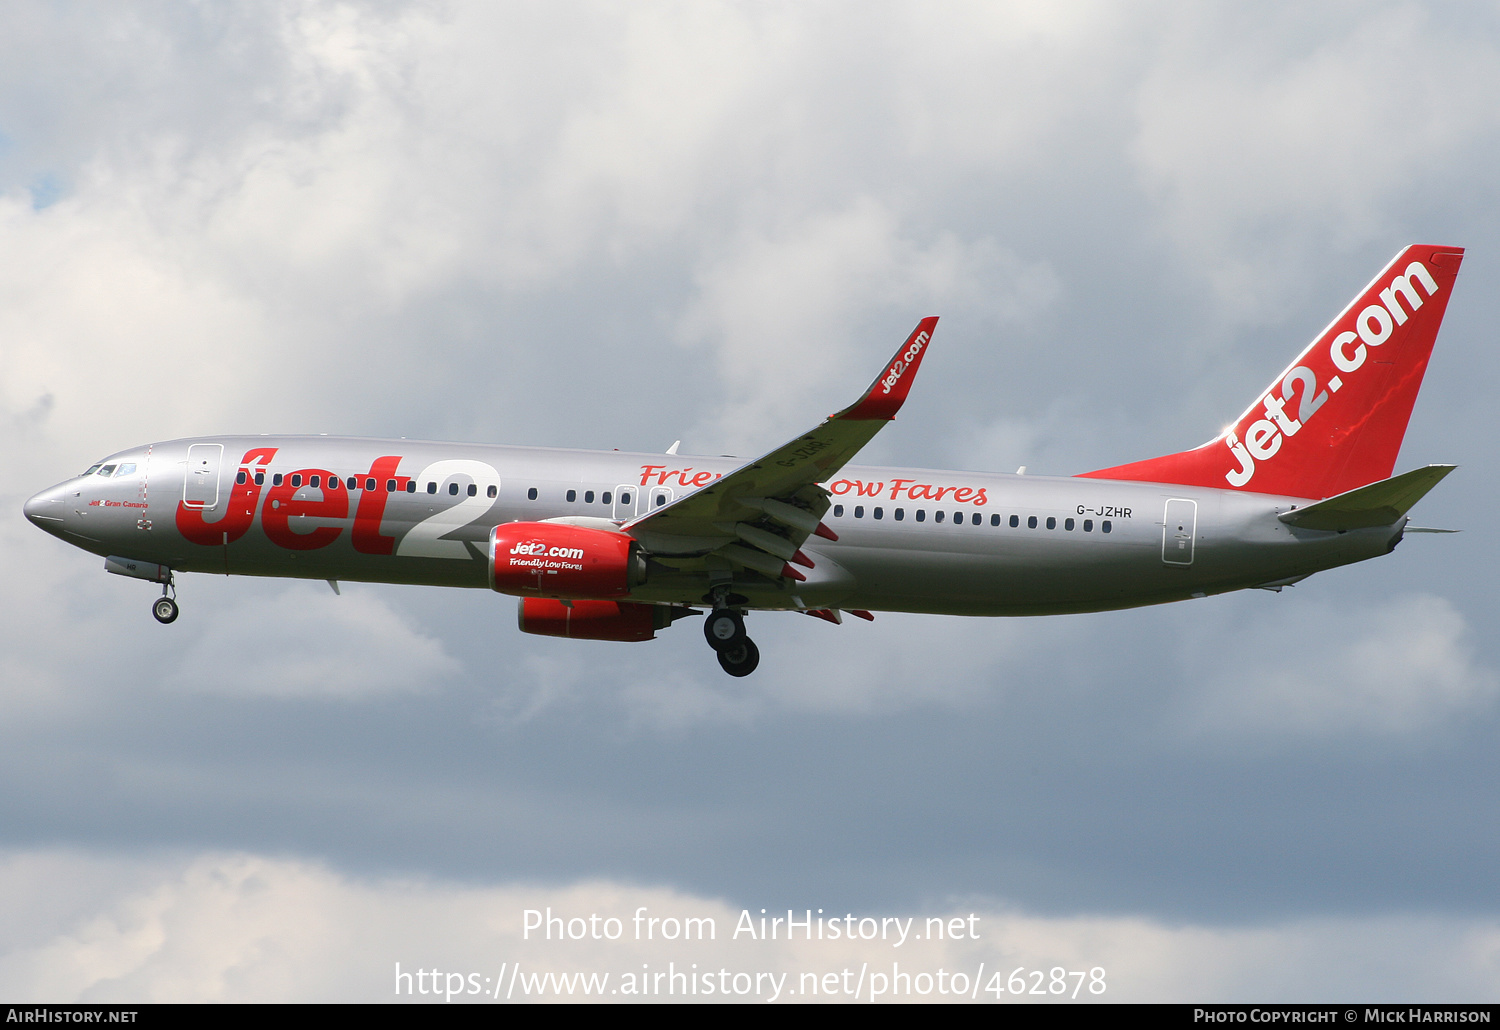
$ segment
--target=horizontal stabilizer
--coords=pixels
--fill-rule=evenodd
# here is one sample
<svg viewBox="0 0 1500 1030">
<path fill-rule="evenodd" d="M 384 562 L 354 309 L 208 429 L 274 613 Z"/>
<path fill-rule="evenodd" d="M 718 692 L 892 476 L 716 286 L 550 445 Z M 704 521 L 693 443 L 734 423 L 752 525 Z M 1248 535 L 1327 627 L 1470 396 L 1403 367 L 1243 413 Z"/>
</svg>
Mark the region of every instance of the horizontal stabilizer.
<svg viewBox="0 0 1500 1030">
<path fill-rule="evenodd" d="M 1313 530 L 1346 530 L 1391 525 L 1407 513 L 1423 496 L 1456 467 L 1452 465 L 1431 465 L 1365 486 L 1281 514 L 1278 519 L 1290 525 Z"/>
</svg>

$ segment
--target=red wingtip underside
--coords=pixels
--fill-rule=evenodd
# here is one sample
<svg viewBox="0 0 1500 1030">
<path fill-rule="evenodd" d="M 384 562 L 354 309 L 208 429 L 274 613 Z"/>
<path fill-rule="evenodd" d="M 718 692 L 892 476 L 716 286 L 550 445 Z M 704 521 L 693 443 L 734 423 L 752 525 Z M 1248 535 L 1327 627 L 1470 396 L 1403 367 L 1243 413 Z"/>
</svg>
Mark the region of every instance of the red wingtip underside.
<svg viewBox="0 0 1500 1030">
<path fill-rule="evenodd" d="M 907 397 L 938 320 L 935 315 L 922 320 L 858 402 L 834 417 L 851 420 L 890 420 L 894 418 Z"/>
<path fill-rule="evenodd" d="M 1463 256 L 1463 248 L 1423 245 L 1405 248 L 1259 397 L 1237 421 L 1216 439 L 1193 450 L 1085 473 L 1082 477 L 1168 483 L 1306 497 L 1323 498 L 1390 477 Z"/>
</svg>

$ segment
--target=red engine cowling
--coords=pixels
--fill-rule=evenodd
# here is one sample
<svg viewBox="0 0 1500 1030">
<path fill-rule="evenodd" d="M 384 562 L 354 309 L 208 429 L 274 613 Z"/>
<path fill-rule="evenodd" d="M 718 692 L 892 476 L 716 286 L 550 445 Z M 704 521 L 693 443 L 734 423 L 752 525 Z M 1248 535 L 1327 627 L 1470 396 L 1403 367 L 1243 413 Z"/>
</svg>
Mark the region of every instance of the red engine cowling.
<svg viewBox="0 0 1500 1030">
<path fill-rule="evenodd" d="M 522 598 L 518 607 L 518 624 L 522 632 L 576 639 L 620 641 L 642 641 L 654 639 L 656 629 L 670 622 L 670 617 L 663 619 L 654 605 L 604 600 L 576 600 L 565 605 L 562 601 L 542 598 Z"/>
<path fill-rule="evenodd" d="M 626 534 L 557 523 L 515 522 L 496 526 L 491 535 L 489 556 L 490 586 L 501 593 L 538 597 L 598 599 L 624 596 L 644 579 L 644 560 L 638 555 L 635 541 Z"/>
</svg>

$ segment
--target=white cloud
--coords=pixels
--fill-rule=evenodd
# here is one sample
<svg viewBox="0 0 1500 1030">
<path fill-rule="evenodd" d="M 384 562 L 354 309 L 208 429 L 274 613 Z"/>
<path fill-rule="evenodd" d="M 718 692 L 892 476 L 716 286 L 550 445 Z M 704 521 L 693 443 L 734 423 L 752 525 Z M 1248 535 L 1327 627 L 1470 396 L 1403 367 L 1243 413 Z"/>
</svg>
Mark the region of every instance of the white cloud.
<svg viewBox="0 0 1500 1030">
<path fill-rule="evenodd" d="M 986 1001 L 1058 1001 L 1059 986 L 1083 1001 L 1144 1002 L 1313 1000 L 1352 996 L 1364 1001 L 1439 1001 L 1492 996 L 1500 984 L 1500 926 L 1486 919 L 1407 915 L 1307 919 L 1246 926 L 1172 924 L 1132 917 L 1026 915 L 995 904 L 940 903 L 917 910 L 850 910 L 829 899 L 799 900 L 790 907 L 799 921 L 825 901 L 823 917 L 868 939 L 824 939 L 787 938 L 784 922 L 774 940 L 761 938 L 761 915 L 786 918 L 787 903 L 771 898 L 742 909 L 721 899 L 597 880 L 567 885 L 461 885 L 428 880 L 351 877 L 314 863 L 239 853 L 131 861 L 34 850 L 10 853 L 0 865 L 0 911 L 22 917 L 0 922 L 0 992 L 19 1002 L 375 1002 L 396 1000 L 398 986 L 417 1002 L 488 1001 L 505 997 L 515 965 L 522 976 L 511 1000 L 526 1000 L 525 979 L 538 974 L 608 974 L 607 1000 L 633 975 L 660 972 L 664 1001 L 668 973 L 684 971 L 702 1001 L 705 979 L 742 990 L 733 1000 L 769 1001 L 779 982 L 782 1001 L 870 999 L 871 987 L 888 991 L 876 1000 L 953 1001 L 958 976 L 970 995 Z M 713 921 L 712 940 L 668 940 L 689 918 Z M 1019 969 L 1026 993 L 996 992 Z M 36 905 L 37 897 L 81 899 L 71 904 Z M 946 939 L 924 939 L 940 918 Z M 1056 967 L 1077 975 L 1053 979 Z M 443 973 L 435 993 L 431 971 Z"/>
<path fill-rule="evenodd" d="M 1500 63 L 1493 39 L 1468 33 L 1434 9 L 1410 3 L 1349 8 L 1278 8 L 1194 7 L 1173 18 L 1137 93 L 1139 128 L 1131 149 L 1147 188 L 1161 204 L 1166 231 L 1214 285 L 1217 302 L 1239 321 L 1278 325 L 1289 293 L 1296 297 L 1307 245 L 1356 247 L 1409 229 L 1407 219 L 1420 214 L 1433 194 L 1466 180 L 1464 154 L 1480 148 L 1493 153 L 1500 119 L 1488 98 L 1500 90 Z M 1412 241 L 1397 237 L 1389 249 Z M 1441 66 L 1441 76 L 1422 73 Z"/>
<path fill-rule="evenodd" d="M 1054 274 L 1043 262 L 1024 262 L 989 239 L 964 241 L 948 231 L 923 244 L 904 235 L 893 212 L 873 198 L 863 198 L 838 211 L 818 213 L 778 232 L 751 231 L 727 254 L 699 272 L 700 297 L 684 318 L 681 331 L 686 340 L 710 340 L 718 347 L 722 376 L 731 389 L 718 417 L 722 427 L 716 435 L 739 447 L 769 447 L 768 434 L 788 435 L 805 420 L 809 393 L 827 394 L 835 386 L 851 404 L 888 354 L 893 352 L 918 318 L 960 305 L 981 320 L 1016 321 L 1045 308 L 1059 293 Z M 853 329 L 872 324 L 866 313 L 872 309 L 903 313 L 886 320 L 886 340 L 852 342 Z M 859 380 L 849 382 L 851 369 L 861 369 Z"/>
</svg>

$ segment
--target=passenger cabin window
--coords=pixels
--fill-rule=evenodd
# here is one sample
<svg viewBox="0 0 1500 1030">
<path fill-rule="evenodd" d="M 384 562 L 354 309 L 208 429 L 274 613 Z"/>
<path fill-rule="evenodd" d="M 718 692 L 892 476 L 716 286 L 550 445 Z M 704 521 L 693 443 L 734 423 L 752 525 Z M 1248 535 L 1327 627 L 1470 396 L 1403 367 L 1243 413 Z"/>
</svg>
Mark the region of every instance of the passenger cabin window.
<svg viewBox="0 0 1500 1030">
<path fill-rule="evenodd" d="M 1092 532 L 1093 528 L 1093 520 L 1086 519 L 1083 523 L 1083 528 L 1084 532 Z"/>
<path fill-rule="evenodd" d="M 358 481 L 356 477 L 350 476 L 346 482 L 346 488 L 349 490 L 356 490 L 358 487 Z"/>
<path fill-rule="evenodd" d="M 459 492 L 459 485 L 456 481 L 449 484 L 449 491 L 450 496 L 457 496 Z"/>
<path fill-rule="evenodd" d="M 1029 516 L 1027 522 L 1028 528 L 1035 529 L 1038 527 L 1038 520 L 1036 516 Z"/>
<path fill-rule="evenodd" d="M 372 477 L 366 477 L 364 489 L 368 491 L 374 491 L 377 486 L 376 480 Z"/>
<path fill-rule="evenodd" d="M 1009 519 L 1008 522 L 1010 528 L 1019 528 L 1019 515 L 1012 514 Z"/>
<path fill-rule="evenodd" d="M 894 519 L 897 521 L 904 521 L 904 509 L 899 507 L 894 510 Z"/>
<path fill-rule="evenodd" d="M 991 516 L 991 527 L 997 527 L 1001 526 L 1002 520 L 1001 516 L 998 513 Z"/>
<path fill-rule="evenodd" d="M 490 485 L 487 490 L 487 497 L 494 498 L 497 496 L 497 486 L 493 485 Z"/>
<path fill-rule="evenodd" d="M 883 507 L 874 507 L 872 511 L 873 518 L 878 520 L 883 519 Z"/>
<path fill-rule="evenodd" d="M 302 482 L 302 476 L 299 474 L 292 474 L 291 479 L 291 485 L 294 487 L 300 487 Z"/>
<path fill-rule="evenodd" d="M 657 494 L 654 499 L 654 506 L 660 507 L 664 505 L 666 501 L 666 496 L 663 494 Z"/>
<path fill-rule="evenodd" d="M 858 505 L 854 507 L 853 514 L 855 518 L 863 518 L 864 514 L 864 509 L 862 505 Z"/>
<path fill-rule="evenodd" d="M 430 481 L 426 484 L 426 492 L 431 495 L 437 493 L 437 486 L 436 482 Z"/>
<path fill-rule="evenodd" d="M 273 486 L 282 486 L 285 477 L 280 473 L 273 474 Z"/>
<path fill-rule="evenodd" d="M 534 487 L 528 489 L 528 499 L 534 501 L 538 498 L 538 489 Z"/>
<path fill-rule="evenodd" d="M 918 509 L 915 514 L 915 520 L 920 523 L 925 521 L 926 517 L 925 509 Z"/>
<path fill-rule="evenodd" d="M 945 512 L 941 510 L 937 510 L 934 514 L 934 522 L 939 524 L 943 523 L 945 516 Z"/>
<path fill-rule="evenodd" d="M 1104 520 L 1101 524 L 1101 531 L 1106 534 L 1111 533 L 1112 531 L 1112 522 L 1109 520 Z"/>
<path fill-rule="evenodd" d="M 601 498 L 601 502 L 606 505 L 612 504 L 612 491 L 603 491 Z"/>
<path fill-rule="evenodd" d="M 571 489 L 566 492 L 566 500 L 571 503 L 576 501 L 577 495 L 576 490 Z"/>
<path fill-rule="evenodd" d="M 417 489 L 417 484 L 415 480 L 408 480 L 405 489 L 407 493 L 415 493 Z"/>
<path fill-rule="evenodd" d="M 632 502 L 632 497 L 631 493 L 627 491 L 628 492 L 622 492 L 619 496 L 620 502 L 622 505 L 629 506 Z M 533 491 L 534 496 L 535 491 Z"/>
<path fill-rule="evenodd" d="M 472 483 L 468 485 L 466 495 L 472 497 L 477 495 L 477 484 Z"/>
<path fill-rule="evenodd" d="M 1074 530 L 1075 526 L 1075 520 L 1072 518 L 1066 518 L 1064 525 L 1065 530 L 1070 531 Z"/>
<path fill-rule="evenodd" d="M 386 481 L 386 491 L 389 493 L 395 492 L 397 488 L 397 483 L 395 479 L 390 479 Z M 278 481 L 279 483 L 279 476 Z"/>
<path fill-rule="evenodd" d="M 265 475 L 264 471 L 256 471 L 254 475 L 254 481 L 257 486 L 264 485 Z"/>
<path fill-rule="evenodd" d="M 584 497 L 585 503 L 593 503 L 595 498 L 595 492 L 590 490 L 585 492 Z"/>
<path fill-rule="evenodd" d="M 246 471 L 242 470 L 237 473 L 235 481 L 237 485 L 244 485 L 247 483 L 248 479 Z"/>
<path fill-rule="evenodd" d="M 1057 523 L 1055 517 L 1048 517 L 1046 520 L 1046 529 L 1052 530 L 1056 528 Z"/>
<path fill-rule="evenodd" d="M 310 486 L 316 488 L 320 486 L 321 476 L 319 475 L 314 475 L 310 477 Z"/>
<path fill-rule="evenodd" d="M 834 516 L 840 518 L 844 516 L 844 505 L 838 504 L 834 506 L 833 512 Z"/>
</svg>

